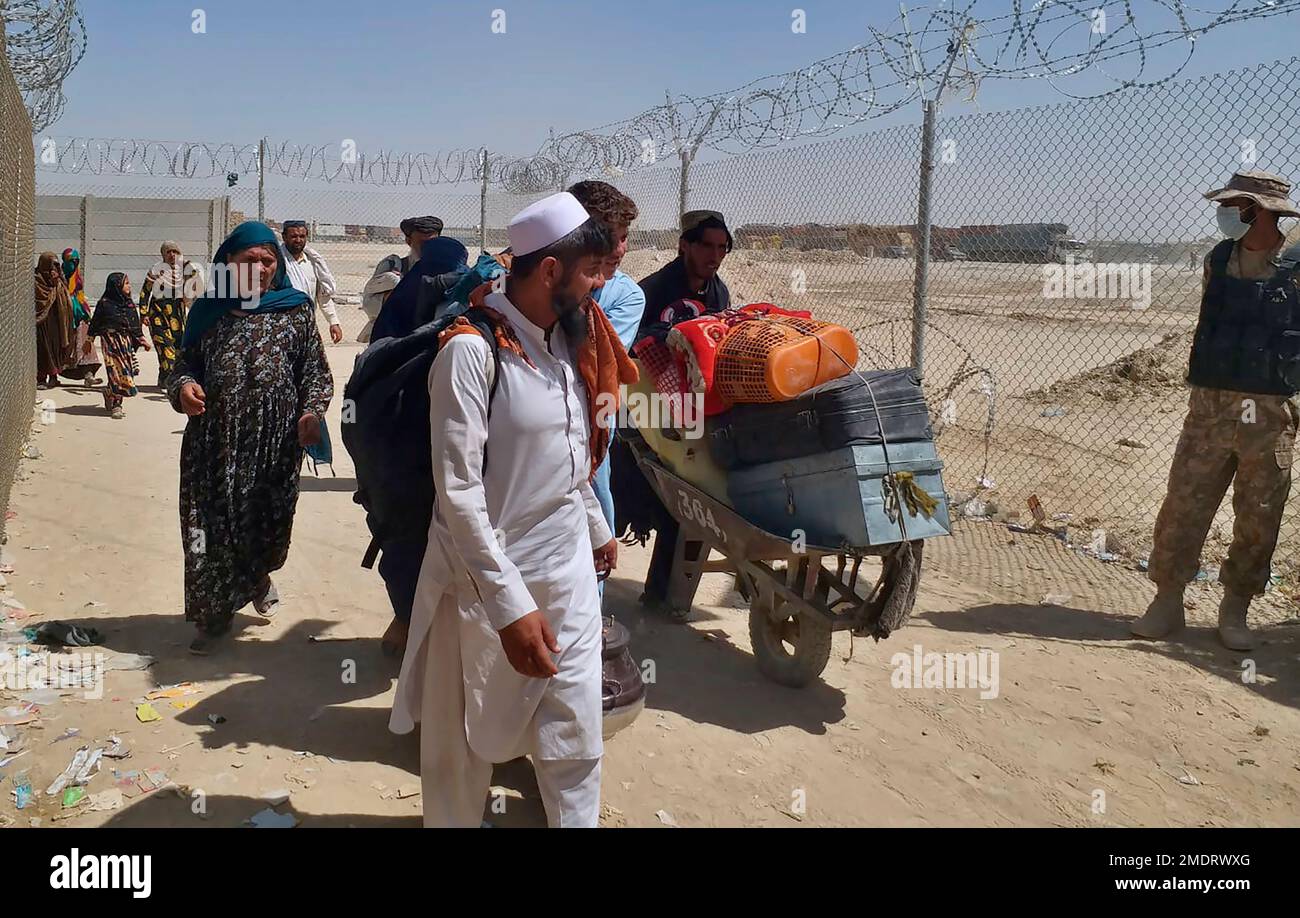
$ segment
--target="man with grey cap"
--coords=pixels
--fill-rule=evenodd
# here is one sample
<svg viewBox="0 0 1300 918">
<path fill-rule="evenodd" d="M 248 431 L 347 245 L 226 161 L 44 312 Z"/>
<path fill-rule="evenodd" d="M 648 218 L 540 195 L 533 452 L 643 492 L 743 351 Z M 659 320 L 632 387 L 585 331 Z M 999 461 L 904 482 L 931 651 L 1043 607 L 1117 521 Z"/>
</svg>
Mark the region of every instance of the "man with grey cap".
<svg viewBox="0 0 1300 918">
<path fill-rule="evenodd" d="M 1258 170 L 1235 173 L 1227 185 L 1204 195 L 1220 205 L 1215 216 L 1224 238 L 1204 259 L 1202 299 L 1189 362 L 1189 408 L 1170 470 L 1167 494 L 1156 521 L 1148 574 L 1159 592 L 1144 615 L 1131 625 L 1134 635 L 1155 640 L 1170 635 L 1185 624 L 1183 590 L 1198 571 L 1205 538 L 1230 483 L 1233 487 L 1233 539 L 1218 578 L 1226 590 L 1217 615 L 1220 641 L 1231 650 L 1249 650 L 1254 642 L 1246 621 L 1249 603 L 1266 588 L 1290 481 L 1298 414 L 1296 395 L 1300 390 L 1300 249 L 1282 250 L 1285 237 L 1278 227 L 1279 217 L 1300 217 L 1300 209 L 1290 199 L 1291 183 L 1279 176 Z"/>
<path fill-rule="evenodd" d="M 369 341 L 376 320 L 386 299 L 402 278 L 420 258 L 421 247 L 428 240 L 440 236 L 444 225 L 440 218 L 434 216 L 407 217 L 400 222 L 399 227 L 408 246 L 408 251 L 406 255 L 390 254 L 378 263 L 370 279 L 363 288 L 362 307 L 368 321 L 358 335 L 356 340 L 364 343 Z"/>
<path fill-rule="evenodd" d="M 392 731 L 406 734 L 419 721 L 424 824 L 431 827 L 479 827 L 494 765 L 530 754 L 550 826 L 594 827 L 598 820 L 602 746 L 601 623 L 596 571 L 614 567 L 617 546 L 590 484 L 599 438 L 589 419 L 594 393 L 588 392 L 581 360 L 600 311 L 589 307 L 592 292 L 601 286 L 602 260 L 614 249 L 609 233 L 570 193 L 560 192 L 523 209 L 507 227 L 513 254 L 509 277 L 484 297 L 480 309 L 493 325 L 498 354 L 464 317 L 444 331 L 428 377 L 435 505 L 390 722 Z"/>
</svg>

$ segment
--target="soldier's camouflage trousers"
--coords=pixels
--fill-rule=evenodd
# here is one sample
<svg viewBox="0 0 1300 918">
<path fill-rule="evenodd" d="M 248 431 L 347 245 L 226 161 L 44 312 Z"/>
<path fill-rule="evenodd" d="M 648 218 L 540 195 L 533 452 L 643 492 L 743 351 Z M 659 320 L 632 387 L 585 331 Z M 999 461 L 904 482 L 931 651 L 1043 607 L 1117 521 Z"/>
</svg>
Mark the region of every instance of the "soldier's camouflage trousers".
<svg viewBox="0 0 1300 918">
<path fill-rule="evenodd" d="M 1277 541 L 1280 521 L 1290 488 L 1291 466 L 1299 414 L 1293 398 L 1193 387 L 1189 399 L 1189 408 L 1172 462 L 1166 496 L 1156 519 L 1153 550 L 1149 559 L 1149 578 L 1159 585 L 1179 586 L 1195 578 L 1204 541 L 1229 484 L 1233 486 L 1234 534 L 1229 553 L 1218 578 L 1229 589 L 1249 596 L 1262 593 L 1270 577 L 1270 563 Z"/>
</svg>

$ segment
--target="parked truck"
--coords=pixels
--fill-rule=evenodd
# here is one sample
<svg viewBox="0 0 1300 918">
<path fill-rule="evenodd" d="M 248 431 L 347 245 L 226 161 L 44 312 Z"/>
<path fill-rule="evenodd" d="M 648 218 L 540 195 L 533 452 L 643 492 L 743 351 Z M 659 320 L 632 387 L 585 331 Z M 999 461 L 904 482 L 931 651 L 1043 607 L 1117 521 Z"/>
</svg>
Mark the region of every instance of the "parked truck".
<svg viewBox="0 0 1300 918">
<path fill-rule="evenodd" d="M 1088 242 L 1070 237 L 1067 225 L 1054 223 L 1035 223 L 974 226 L 962 226 L 941 231 L 953 245 L 958 246 L 971 260 L 982 261 L 1036 263 L 1063 263 L 1069 258 L 1078 261 L 1089 261 L 1092 257 Z"/>
</svg>

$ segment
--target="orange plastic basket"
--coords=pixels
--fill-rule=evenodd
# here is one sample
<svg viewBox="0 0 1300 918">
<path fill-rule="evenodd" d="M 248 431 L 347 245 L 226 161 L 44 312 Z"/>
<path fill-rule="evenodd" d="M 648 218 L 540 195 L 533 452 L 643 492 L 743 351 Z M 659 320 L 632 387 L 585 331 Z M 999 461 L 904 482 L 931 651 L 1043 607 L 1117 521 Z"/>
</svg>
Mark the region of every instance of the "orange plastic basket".
<svg viewBox="0 0 1300 918">
<path fill-rule="evenodd" d="M 740 403 L 765 403 L 789 400 L 820 384 L 846 375 L 858 362 L 857 344 L 848 330 L 840 326 L 808 319 L 775 316 L 743 322 L 733 328 L 720 346 L 714 377 L 714 390 L 728 401 Z"/>
</svg>

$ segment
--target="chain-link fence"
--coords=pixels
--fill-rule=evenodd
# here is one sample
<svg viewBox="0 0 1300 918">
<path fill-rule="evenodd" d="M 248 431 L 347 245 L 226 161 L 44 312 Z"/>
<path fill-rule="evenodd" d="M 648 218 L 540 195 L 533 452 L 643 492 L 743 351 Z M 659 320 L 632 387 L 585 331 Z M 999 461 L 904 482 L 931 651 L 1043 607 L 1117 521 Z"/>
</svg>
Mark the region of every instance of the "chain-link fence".
<svg viewBox="0 0 1300 918">
<path fill-rule="evenodd" d="M 0 534 L 4 531 L 10 493 L 20 450 L 31 427 L 35 394 L 35 357 L 33 251 L 34 193 L 31 123 L 3 50 L 0 46 Z"/>
<path fill-rule="evenodd" d="M 1037 496 L 1053 525 L 1069 522 L 1072 539 L 1087 545 L 1104 529 L 1106 550 L 1136 559 L 1145 555 L 1186 405 L 1185 366 L 1198 307 L 1202 259 L 1217 240 L 1212 207 L 1201 195 L 1239 169 L 1258 168 L 1300 179 L 1300 60 L 1292 60 L 1080 102 L 939 120 L 935 134 L 931 242 L 923 370 L 954 500 L 966 518 L 1028 518 L 1027 499 Z M 804 308 L 854 329 L 867 366 L 904 366 L 912 362 L 921 127 L 890 128 L 862 136 L 693 164 L 688 175 L 687 206 L 721 210 L 738 241 L 720 270 L 736 302 L 765 301 Z M 264 207 L 267 220 L 303 219 L 313 223 L 313 242 L 335 273 L 345 345 L 364 324 L 360 292 L 381 257 L 406 249 L 395 228 L 401 217 L 432 213 L 476 256 L 483 222 L 479 188 L 378 190 L 374 187 L 267 182 Z M 621 176 L 595 175 L 619 186 L 641 209 L 622 268 L 638 280 L 674 258 L 682 183 L 674 159 Z M 202 199 L 229 196 L 230 221 L 258 216 L 257 175 L 243 176 L 235 187 L 183 181 L 145 187 L 125 181 L 92 187 L 67 175 L 51 175 L 43 193 Z M 486 202 L 487 248 L 503 248 L 508 217 L 536 198 L 490 191 Z M 1278 568 L 1292 567 L 1300 541 L 1300 518 L 1289 510 L 1276 560 Z M 1230 541 L 1231 502 L 1226 500 L 1206 551 L 1212 560 Z"/>
</svg>

